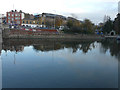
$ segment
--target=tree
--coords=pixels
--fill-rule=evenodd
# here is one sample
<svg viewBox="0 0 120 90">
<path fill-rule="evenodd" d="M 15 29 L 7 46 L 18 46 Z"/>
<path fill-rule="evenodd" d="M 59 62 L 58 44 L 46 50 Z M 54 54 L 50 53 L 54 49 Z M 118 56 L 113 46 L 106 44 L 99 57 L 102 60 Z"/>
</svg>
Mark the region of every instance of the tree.
<svg viewBox="0 0 120 90">
<path fill-rule="evenodd" d="M 68 28 L 72 28 L 73 27 L 73 23 L 72 20 L 68 20 L 67 23 Z"/>
<path fill-rule="evenodd" d="M 62 19 L 58 17 L 57 19 L 56 17 L 55 23 L 56 21 L 55 26 L 57 27 L 61 26 L 63 22 L 63 20 Z"/>
<path fill-rule="evenodd" d="M 67 22 L 67 28 L 68 26 L 69 30 L 63 30 L 66 32 L 76 33 L 87 34 L 93 34 L 95 32 L 95 28 L 96 28 L 94 24 L 88 19 L 86 19 L 82 22 L 81 22 L 78 20 L 74 18 L 72 18 L 70 17 Z"/>
<path fill-rule="evenodd" d="M 103 23 L 107 22 L 110 18 L 109 16 L 105 15 L 104 18 Z"/>
<path fill-rule="evenodd" d="M 72 33 L 80 33 L 81 31 L 81 27 L 80 26 L 81 24 L 79 20 L 72 18 L 70 18 L 67 22 L 67 27 L 70 29 L 66 31 Z"/>
<path fill-rule="evenodd" d="M 111 30 L 112 32 L 113 28 L 113 22 L 110 17 L 109 18 L 105 23 L 103 27 L 103 33 L 106 34 L 110 33 Z"/>
<path fill-rule="evenodd" d="M 119 33 L 120 35 L 120 14 L 117 14 L 117 19 L 116 17 L 113 23 L 114 23 L 114 29 L 118 35 Z"/>
<path fill-rule="evenodd" d="M 85 19 L 83 24 L 82 27 L 83 30 L 85 34 L 90 33 L 94 33 L 94 25 L 89 19 Z"/>
</svg>

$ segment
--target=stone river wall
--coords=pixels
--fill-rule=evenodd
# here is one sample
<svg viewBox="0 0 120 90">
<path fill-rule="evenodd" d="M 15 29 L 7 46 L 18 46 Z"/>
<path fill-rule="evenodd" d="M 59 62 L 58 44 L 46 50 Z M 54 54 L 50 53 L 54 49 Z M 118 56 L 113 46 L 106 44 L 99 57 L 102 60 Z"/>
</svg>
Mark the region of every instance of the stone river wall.
<svg viewBox="0 0 120 90">
<path fill-rule="evenodd" d="M 44 38 L 49 39 L 71 39 L 69 40 L 73 39 L 77 39 L 75 40 L 82 39 L 103 39 L 104 37 L 103 36 L 93 35 L 89 35 L 75 34 L 54 34 L 50 33 L 52 34 L 46 33 L 48 34 L 44 33 L 29 31 L 15 30 L 11 30 L 7 29 L 3 31 L 3 38 L 6 39 L 32 39 L 30 38 L 35 39 L 40 39 Z"/>
</svg>

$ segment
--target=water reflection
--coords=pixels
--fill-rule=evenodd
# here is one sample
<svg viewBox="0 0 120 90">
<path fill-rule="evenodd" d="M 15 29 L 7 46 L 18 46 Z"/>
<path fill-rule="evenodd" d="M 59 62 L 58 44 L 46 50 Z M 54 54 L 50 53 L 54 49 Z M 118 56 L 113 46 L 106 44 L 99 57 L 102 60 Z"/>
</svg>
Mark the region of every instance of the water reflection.
<svg viewBox="0 0 120 90">
<path fill-rule="evenodd" d="M 2 53 L 3 59 L 3 87 L 6 88 L 117 88 L 118 86 L 118 61 L 120 49 L 118 46 L 120 45 L 116 40 L 104 40 L 100 41 L 88 40 L 80 40 L 74 41 L 70 40 L 54 40 L 30 39 L 26 39 L 28 40 L 22 39 L 10 39 L 8 40 L 3 40 L 3 49 Z M 9 52 L 7 56 L 5 56 L 5 52 Z M 114 48 L 116 50 L 113 50 L 113 46 Z M 114 51 L 117 50 L 116 52 Z"/>
<path fill-rule="evenodd" d="M 32 39 L 5 39 L 7 40 L 3 40 L 3 47 L 2 49 L 6 51 L 10 50 L 11 51 L 21 52 L 24 51 L 24 47 L 29 46 L 33 46 L 33 49 L 36 51 L 40 51 L 44 52 L 63 49 L 66 48 L 70 48 L 72 49 L 72 53 L 76 53 L 77 50 L 82 50 L 83 53 L 87 53 L 88 51 L 94 49 L 92 48 L 96 48 L 94 41 L 95 42 L 101 43 L 101 53 L 105 53 L 109 50 L 111 54 L 111 56 L 116 56 L 120 61 L 120 42 L 115 40 L 105 39 L 100 41 L 88 40 L 71 41 L 61 40 L 62 41 L 54 40 L 48 40 L 36 39 L 30 40 Z"/>
<path fill-rule="evenodd" d="M 6 39 L 8 40 L 4 40 L 3 43 L 3 50 L 7 51 L 8 50 L 12 51 L 21 52 L 24 50 L 24 47 L 29 46 L 33 46 L 34 50 L 39 51 L 43 51 L 41 52 L 48 51 L 57 50 L 67 48 L 72 48 L 72 52 L 75 53 L 78 49 L 83 51 L 83 53 L 86 53 L 93 48 L 95 48 L 94 42 L 95 42 L 94 40 L 88 41 L 90 40 L 81 41 L 83 40 L 78 41 L 74 41 L 73 39 L 73 41 L 69 41 L 63 40 L 60 41 L 56 40 L 58 41 L 54 40 L 47 40 L 33 39 L 35 40 L 27 39 Z"/>
<path fill-rule="evenodd" d="M 119 59 L 117 60 L 120 60 L 120 42 L 115 40 L 107 39 L 106 40 L 102 40 L 101 43 L 103 51 L 102 53 L 106 53 L 109 49 L 109 51 L 112 57 L 113 56 L 114 56 Z"/>
<path fill-rule="evenodd" d="M 2 44 L 2 30 L 0 28 L 0 90 L 2 89 L 2 61 L 1 56 Z"/>
</svg>

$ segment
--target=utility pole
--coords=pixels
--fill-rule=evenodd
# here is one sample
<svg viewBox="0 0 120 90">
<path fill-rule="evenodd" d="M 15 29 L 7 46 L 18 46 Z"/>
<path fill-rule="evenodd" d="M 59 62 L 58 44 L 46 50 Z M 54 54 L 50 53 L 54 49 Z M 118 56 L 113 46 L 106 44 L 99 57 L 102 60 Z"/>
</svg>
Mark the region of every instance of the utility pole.
<svg viewBox="0 0 120 90">
<path fill-rule="evenodd" d="M 55 15 L 54 17 L 54 29 L 55 27 Z"/>
<path fill-rule="evenodd" d="M 2 20 L 3 14 L 0 14 L 0 28 L 2 29 L 3 28 L 2 24 Z"/>
<path fill-rule="evenodd" d="M 56 17 L 56 12 L 57 11 L 53 10 L 55 12 L 54 17 L 54 27 L 55 29 Z"/>
</svg>

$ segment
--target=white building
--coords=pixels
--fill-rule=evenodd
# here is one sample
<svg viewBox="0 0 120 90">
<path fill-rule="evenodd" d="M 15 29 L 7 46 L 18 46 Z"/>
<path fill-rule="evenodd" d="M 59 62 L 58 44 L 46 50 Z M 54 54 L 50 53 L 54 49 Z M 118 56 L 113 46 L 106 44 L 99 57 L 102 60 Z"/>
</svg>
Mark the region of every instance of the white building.
<svg viewBox="0 0 120 90">
<path fill-rule="evenodd" d="M 120 0 L 118 3 L 118 13 L 120 13 Z"/>
</svg>

